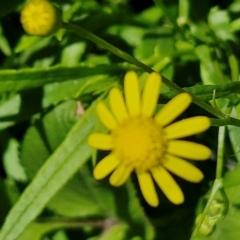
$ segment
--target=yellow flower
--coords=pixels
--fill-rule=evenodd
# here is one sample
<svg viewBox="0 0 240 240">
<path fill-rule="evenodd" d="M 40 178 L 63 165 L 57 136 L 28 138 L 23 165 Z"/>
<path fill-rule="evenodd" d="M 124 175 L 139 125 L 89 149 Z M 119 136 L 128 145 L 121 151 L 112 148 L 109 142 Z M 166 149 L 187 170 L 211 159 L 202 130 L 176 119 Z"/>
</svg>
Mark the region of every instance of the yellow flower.
<svg viewBox="0 0 240 240">
<path fill-rule="evenodd" d="M 125 77 L 124 82 L 124 91 L 125 99 L 119 89 L 115 88 L 111 89 L 109 96 L 110 111 L 102 101 L 97 104 L 97 113 L 102 123 L 110 130 L 110 134 L 96 133 L 91 134 L 88 139 L 88 144 L 93 147 L 102 150 L 111 150 L 110 154 L 101 160 L 96 166 L 93 173 L 95 179 L 101 179 L 111 173 L 110 182 L 112 186 L 120 186 L 126 182 L 132 172 L 135 171 L 137 176 L 141 191 L 148 204 L 152 206 L 158 206 L 159 202 L 157 194 L 154 185 L 153 179 L 172 203 L 177 204 L 183 203 L 184 197 L 182 191 L 172 176 L 169 171 L 178 176 L 190 182 L 198 182 L 202 180 L 203 174 L 199 169 L 183 159 L 202 160 L 207 160 L 210 156 L 210 149 L 205 146 L 200 144 L 178 139 L 202 132 L 210 127 L 210 122 L 209 118 L 202 116 L 187 118 L 171 124 L 191 103 L 191 96 L 187 93 L 181 93 L 168 102 L 154 117 L 153 115 L 156 107 L 161 85 L 161 76 L 154 72 L 149 75 L 147 79 L 142 94 L 140 91 L 138 77 L 135 72 L 128 72 Z"/>
<path fill-rule="evenodd" d="M 49 36 L 53 34 L 59 29 L 60 29 L 62 20 L 61 19 L 61 14 L 59 10 L 52 4 L 47 0 L 30 0 L 21 11 L 21 22 L 24 29 L 28 34 L 36 36 Z"/>
</svg>

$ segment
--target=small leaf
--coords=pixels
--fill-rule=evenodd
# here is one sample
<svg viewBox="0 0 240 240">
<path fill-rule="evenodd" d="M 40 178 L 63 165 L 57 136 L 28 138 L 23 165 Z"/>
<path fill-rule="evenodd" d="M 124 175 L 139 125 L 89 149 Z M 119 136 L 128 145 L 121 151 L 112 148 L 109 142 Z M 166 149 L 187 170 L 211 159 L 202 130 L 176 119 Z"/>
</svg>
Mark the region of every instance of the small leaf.
<svg viewBox="0 0 240 240">
<path fill-rule="evenodd" d="M 231 40 L 235 40 L 235 36 L 232 34 L 230 26 L 230 19 L 227 11 L 221 10 L 217 7 L 215 7 L 211 9 L 208 17 L 209 24 L 212 29 L 215 33 L 218 38 L 223 41 Z"/>
<path fill-rule="evenodd" d="M 10 139 L 9 139 L 7 148 L 3 156 L 3 161 L 4 167 L 8 177 L 14 179 L 15 181 L 26 182 L 27 178 L 23 168 L 22 167 L 19 162 L 19 144 L 17 140 L 13 138 L 12 138 Z"/>
</svg>

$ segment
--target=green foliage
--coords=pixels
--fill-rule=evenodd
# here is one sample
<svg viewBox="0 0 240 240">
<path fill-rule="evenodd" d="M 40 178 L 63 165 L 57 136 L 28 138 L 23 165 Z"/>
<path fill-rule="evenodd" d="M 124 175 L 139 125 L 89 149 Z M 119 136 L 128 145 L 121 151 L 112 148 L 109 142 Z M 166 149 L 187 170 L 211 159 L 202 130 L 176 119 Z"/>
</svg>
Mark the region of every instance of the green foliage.
<svg viewBox="0 0 240 240">
<path fill-rule="evenodd" d="M 0 204 L 0 240 L 38 240 L 42 239 L 61 240 L 83 239 L 90 240 L 153 240 L 190 240 L 240 239 L 240 233 L 238 225 L 240 197 L 240 107 L 239 82 L 240 52 L 239 48 L 240 20 L 240 2 L 236 0 L 228 1 L 219 1 L 218 6 L 215 1 L 166 0 L 142 1 L 108 0 L 104 1 L 90 0 L 60 0 L 52 1 L 62 12 L 66 29 L 61 29 L 52 37 L 43 38 L 30 36 L 24 33 L 19 20 L 19 14 L 25 2 L 14 0 L 10 1 L 2 0 L 0 10 L 0 150 L 1 157 L 0 174 L 0 187 L 1 191 Z M 96 113 L 96 102 L 105 98 L 112 86 L 122 88 L 123 76 L 128 70 L 135 70 L 140 76 L 140 82 L 143 82 L 147 73 L 153 70 L 159 72 L 164 76 L 161 96 L 159 100 L 159 107 L 184 89 L 192 95 L 194 103 L 182 117 L 201 115 L 209 115 L 214 126 L 226 126 L 227 134 L 221 141 L 215 127 L 193 139 L 208 146 L 212 151 L 211 161 L 197 163 L 205 175 L 205 180 L 198 186 L 176 179 L 184 192 L 186 201 L 183 205 L 177 206 L 170 204 L 159 190 L 160 206 L 154 209 L 146 205 L 142 197 L 134 174 L 124 187 L 114 188 L 108 183 L 108 179 L 98 181 L 93 178 L 92 173 L 95 163 L 101 159 L 105 153 L 93 151 L 87 144 L 88 135 L 102 128 Z M 212 207 L 216 201 L 223 210 L 212 211 Z M 196 220 L 204 216 L 202 224 Z M 213 182 L 217 174 L 217 181 Z M 194 231 L 199 227 L 200 231 Z"/>
</svg>

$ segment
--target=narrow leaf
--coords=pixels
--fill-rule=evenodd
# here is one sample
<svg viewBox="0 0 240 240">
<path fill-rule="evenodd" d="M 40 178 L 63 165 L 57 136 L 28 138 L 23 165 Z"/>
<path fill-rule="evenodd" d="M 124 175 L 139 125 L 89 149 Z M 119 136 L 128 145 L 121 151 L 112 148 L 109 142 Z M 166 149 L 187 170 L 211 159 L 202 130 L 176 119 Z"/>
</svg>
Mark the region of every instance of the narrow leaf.
<svg viewBox="0 0 240 240">
<path fill-rule="evenodd" d="M 49 83 L 58 82 L 68 81 L 73 80 L 78 80 L 84 77 L 97 75 L 102 74 L 116 74 L 122 71 L 121 66 L 113 65 L 107 65 L 102 64 L 94 67 L 79 65 L 74 67 L 56 66 L 48 68 L 41 69 L 31 68 L 16 70 L 9 69 L 0 71 L 0 93 L 11 91 L 17 92 L 18 91 L 39 87 Z"/>
<path fill-rule="evenodd" d="M 32 182 L 25 190 L 16 204 L 12 209 L 6 219 L 5 223 L 2 228 L 0 234 L 0 240 L 12 240 L 17 239 L 19 235 L 28 225 L 43 209 L 47 203 L 55 194 L 78 170 L 87 160 L 91 154 L 91 150 L 86 141 L 87 137 L 96 123 L 94 120 L 90 121 L 88 119 L 96 119 L 94 107 L 90 107 L 84 116 L 79 119 L 69 132 L 62 143 L 50 157 L 38 172 L 36 176 Z"/>
</svg>

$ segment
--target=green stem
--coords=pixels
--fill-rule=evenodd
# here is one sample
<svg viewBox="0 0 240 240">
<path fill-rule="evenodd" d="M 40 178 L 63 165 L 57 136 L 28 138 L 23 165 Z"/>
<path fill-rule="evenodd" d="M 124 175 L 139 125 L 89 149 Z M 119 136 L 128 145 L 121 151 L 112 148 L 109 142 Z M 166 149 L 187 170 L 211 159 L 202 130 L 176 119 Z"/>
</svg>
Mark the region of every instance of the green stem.
<svg viewBox="0 0 240 240">
<path fill-rule="evenodd" d="M 189 8 L 190 8 L 189 4 L 189 0 L 179 0 L 179 12 L 178 23 L 180 26 L 186 24 L 188 20 L 189 16 Z"/>
<path fill-rule="evenodd" d="M 213 60 L 212 62 L 214 70 L 215 73 L 218 79 L 220 84 L 224 84 L 226 83 L 226 79 L 222 71 L 218 61 L 217 60 Z"/>
<path fill-rule="evenodd" d="M 102 47 L 126 61 L 136 66 L 149 73 L 155 71 L 151 68 L 130 55 L 126 53 L 102 39 L 90 32 L 85 29 L 78 26 L 77 25 L 63 22 L 62 27 L 66 29 L 74 32 L 80 36 L 89 40 Z M 212 107 L 200 99 L 192 95 L 192 98 L 194 103 L 207 111 L 218 118 L 223 119 L 225 119 L 227 116 L 220 111 L 220 110 L 212 108 Z M 171 81 L 166 78 L 162 76 L 162 80 L 164 84 L 168 86 L 171 89 L 177 92 L 178 93 L 185 92 L 183 89 Z"/>
<path fill-rule="evenodd" d="M 211 122 L 211 126 L 225 126 L 230 125 L 240 127 L 240 122 L 239 120 L 234 118 L 228 117 L 229 118 L 221 119 L 210 118 Z"/>
<path fill-rule="evenodd" d="M 239 72 L 238 61 L 236 57 L 232 52 L 228 57 L 229 64 L 231 71 L 231 75 L 232 81 L 238 81 L 239 77 Z"/>
<path fill-rule="evenodd" d="M 111 220 L 105 219 L 84 220 L 80 219 L 74 219 L 74 220 L 69 218 L 51 217 L 43 217 L 37 219 L 37 223 L 42 224 L 53 224 L 60 225 L 65 228 L 77 228 L 89 226 L 94 227 L 100 227 L 104 228 L 107 223 L 107 221 L 112 224 L 113 225 L 116 223 L 112 220 L 112 223 L 111 222 Z"/>
<path fill-rule="evenodd" d="M 216 175 L 216 179 L 222 179 L 223 163 L 224 155 L 224 151 L 225 141 L 226 127 L 224 126 L 220 126 L 222 127 L 219 127 L 218 139 L 218 143 L 217 160 Z"/>
<path fill-rule="evenodd" d="M 209 198 L 198 223 L 193 232 L 190 240 L 194 240 L 197 235 L 202 224 L 207 214 L 209 213 L 210 207 L 214 199 L 217 192 L 220 192 L 223 201 L 224 207 L 223 217 L 227 214 L 229 205 L 229 202 L 226 194 L 224 189 L 222 185 L 222 180 L 224 152 L 226 130 L 226 128 L 227 127 L 223 126 L 219 128 L 218 143 L 217 161 L 216 176 Z"/>
</svg>

